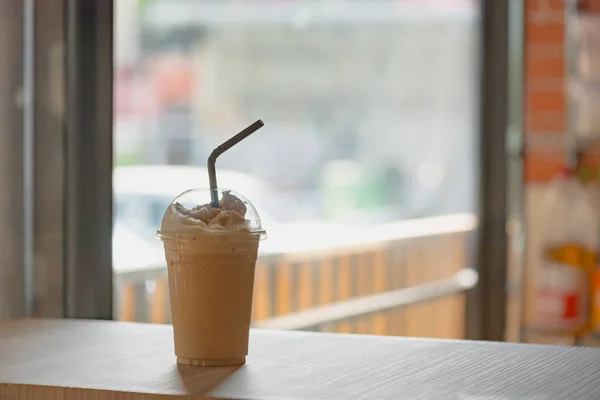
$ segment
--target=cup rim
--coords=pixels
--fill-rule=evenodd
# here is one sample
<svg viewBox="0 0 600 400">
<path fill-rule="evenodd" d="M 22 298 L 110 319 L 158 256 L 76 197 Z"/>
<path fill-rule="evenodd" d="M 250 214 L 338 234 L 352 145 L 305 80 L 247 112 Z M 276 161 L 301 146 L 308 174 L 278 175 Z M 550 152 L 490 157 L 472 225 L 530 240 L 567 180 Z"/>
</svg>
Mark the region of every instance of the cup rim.
<svg viewBox="0 0 600 400">
<path fill-rule="evenodd" d="M 229 229 L 227 230 L 211 230 L 209 235 L 202 236 L 203 238 L 231 236 L 231 234 L 243 233 L 247 233 L 247 235 L 239 235 L 239 238 L 247 237 L 249 242 L 251 238 L 258 237 L 259 242 L 266 239 L 267 235 L 264 229 L 249 231 L 233 230 Z M 188 232 L 185 233 L 169 232 L 158 229 L 155 236 L 157 240 L 165 241 L 174 240 L 172 241 L 188 242 L 197 239 L 199 236 Z"/>
</svg>

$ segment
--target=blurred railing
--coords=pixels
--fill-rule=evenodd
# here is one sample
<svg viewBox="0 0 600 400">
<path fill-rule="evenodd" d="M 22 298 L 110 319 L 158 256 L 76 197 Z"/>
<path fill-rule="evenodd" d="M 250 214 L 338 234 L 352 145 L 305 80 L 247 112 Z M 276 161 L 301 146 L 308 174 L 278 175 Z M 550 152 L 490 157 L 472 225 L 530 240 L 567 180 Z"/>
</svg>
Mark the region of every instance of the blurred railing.
<svg viewBox="0 0 600 400">
<path fill-rule="evenodd" d="M 472 214 L 462 214 L 407 221 L 382 225 L 368 235 L 368 239 L 358 242 L 354 240 L 331 247 L 265 255 L 259 258 L 256 269 L 253 320 L 254 326 L 279 329 L 308 329 L 350 333 L 455 338 L 464 338 L 465 305 L 464 292 L 476 283 L 476 272 L 465 269 L 466 257 L 477 222 Z M 119 315 L 120 320 L 169 323 L 168 286 L 165 267 L 116 274 Z"/>
<path fill-rule="evenodd" d="M 265 329 L 288 330 L 305 330 L 320 331 L 323 326 L 343 321 L 347 321 L 402 307 L 413 306 L 420 303 L 435 300 L 442 297 L 462 293 L 475 287 L 478 281 L 478 274 L 474 269 L 465 268 L 451 277 L 408 287 L 360 297 L 328 305 L 320 306 L 304 311 L 297 312 L 255 323 L 255 327 Z"/>
</svg>

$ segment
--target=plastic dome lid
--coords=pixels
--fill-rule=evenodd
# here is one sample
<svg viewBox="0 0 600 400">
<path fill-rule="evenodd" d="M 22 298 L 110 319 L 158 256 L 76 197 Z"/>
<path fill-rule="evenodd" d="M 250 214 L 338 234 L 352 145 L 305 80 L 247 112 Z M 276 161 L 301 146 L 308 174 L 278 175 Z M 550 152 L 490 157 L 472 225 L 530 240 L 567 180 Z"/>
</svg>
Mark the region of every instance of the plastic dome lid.
<svg viewBox="0 0 600 400">
<path fill-rule="evenodd" d="M 164 240 L 171 239 L 180 239 L 184 237 L 193 237 L 197 235 L 219 235 L 242 234 L 246 233 L 259 235 L 260 240 L 266 238 L 266 232 L 262 227 L 261 220 L 253 204 L 241 194 L 231 190 L 222 188 L 218 190 L 219 196 L 219 206 L 214 208 L 211 204 L 211 189 L 191 189 L 182 193 L 174 199 L 164 213 L 161 226 L 157 233 L 157 238 Z"/>
</svg>

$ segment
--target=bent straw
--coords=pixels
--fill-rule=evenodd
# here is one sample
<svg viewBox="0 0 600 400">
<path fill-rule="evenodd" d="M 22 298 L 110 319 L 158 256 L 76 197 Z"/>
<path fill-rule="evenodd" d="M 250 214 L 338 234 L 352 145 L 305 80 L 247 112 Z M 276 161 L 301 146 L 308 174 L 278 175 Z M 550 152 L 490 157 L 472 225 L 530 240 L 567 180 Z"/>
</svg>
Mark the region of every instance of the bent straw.
<svg viewBox="0 0 600 400">
<path fill-rule="evenodd" d="M 207 163 L 211 200 L 211 206 L 219 209 L 218 189 L 215 164 L 218 157 L 226 151 L 252 134 L 264 126 L 264 123 L 259 119 L 251 125 L 246 128 L 220 145 L 215 148 L 209 156 Z"/>
</svg>

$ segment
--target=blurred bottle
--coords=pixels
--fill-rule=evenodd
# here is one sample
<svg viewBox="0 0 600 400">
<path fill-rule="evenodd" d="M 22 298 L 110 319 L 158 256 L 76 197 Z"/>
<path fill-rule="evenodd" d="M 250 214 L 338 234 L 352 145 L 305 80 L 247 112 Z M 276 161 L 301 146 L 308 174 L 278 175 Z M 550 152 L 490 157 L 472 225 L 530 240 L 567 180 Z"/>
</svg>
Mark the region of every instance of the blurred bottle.
<svg viewBox="0 0 600 400">
<path fill-rule="evenodd" d="M 547 332 L 576 334 L 587 328 L 590 315 L 590 291 L 591 275 L 596 264 L 598 229 L 598 210 L 595 203 L 595 194 L 589 185 L 584 184 L 572 169 L 564 169 L 549 186 L 546 201 L 542 205 L 545 218 L 543 229 L 542 261 L 536 279 L 534 302 L 534 324 L 537 329 Z"/>
<path fill-rule="evenodd" d="M 569 84 L 569 94 L 575 105 L 575 130 L 579 136 L 596 138 L 600 136 L 600 114 L 596 111 L 600 105 L 600 16 L 592 13 L 584 13 L 577 16 L 574 26 L 575 37 L 571 39 L 578 44 L 576 57 L 577 75 Z"/>
<path fill-rule="evenodd" d="M 577 72 L 579 77 L 588 80 L 600 81 L 600 15 L 593 13 L 582 13 L 577 16 L 575 21 L 574 38 L 571 39 L 578 43 L 577 50 Z"/>
<path fill-rule="evenodd" d="M 599 260 L 596 258 L 594 267 L 591 273 L 590 285 L 591 291 L 591 295 L 590 302 L 591 306 L 589 330 L 583 333 L 592 333 L 596 334 L 600 332 L 600 267 Z M 590 174 L 590 188 L 594 196 L 594 204 L 600 209 L 600 175 L 597 170 L 595 176 Z M 600 231 L 600 220 L 596 220 L 596 224 L 598 224 Z M 600 212 L 598 212 L 598 218 L 600 218 Z"/>
</svg>

